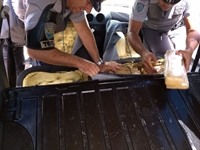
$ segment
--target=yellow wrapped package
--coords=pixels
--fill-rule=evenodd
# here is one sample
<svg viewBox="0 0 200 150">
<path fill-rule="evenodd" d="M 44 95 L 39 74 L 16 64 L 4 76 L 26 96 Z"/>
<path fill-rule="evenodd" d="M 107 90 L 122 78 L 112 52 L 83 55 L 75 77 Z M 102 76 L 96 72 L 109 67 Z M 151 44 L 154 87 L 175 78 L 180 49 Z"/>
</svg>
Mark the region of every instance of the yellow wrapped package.
<svg viewBox="0 0 200 150">
<path fill-rule="evenodd" d="M 189 84 L 187 74 L 184 63 L 182 56 L 183 55 L 176 55 L 176 50 L 167 50 L 166 54 L 165 55 L 165 68 L 164 72 L 165 80 L 166 87 L 169 89 L 187 89 L 189 88 Z"/>
<path fill-rule="evenodd" d="M 23 87 L 32 86 L 50 85 L 55 84 L 68 83 L 75 82 L 88 81 L 89 76 L 85 74 L 78 70 L 73 70 L 75 71 L 61 71 L 50 73 L 52 72 L 46 72 L 40 71 L 32 72 L 26 75 L 23 80 L 22 85 Z"/>
</svg>

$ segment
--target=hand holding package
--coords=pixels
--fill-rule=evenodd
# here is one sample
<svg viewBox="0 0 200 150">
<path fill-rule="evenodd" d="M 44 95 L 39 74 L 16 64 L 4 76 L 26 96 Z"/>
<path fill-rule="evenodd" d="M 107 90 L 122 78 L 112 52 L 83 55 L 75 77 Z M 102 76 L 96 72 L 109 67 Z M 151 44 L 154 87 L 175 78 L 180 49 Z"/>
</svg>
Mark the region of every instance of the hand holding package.
<svg viewBox="0 0 200 150">
<path fill-rule="evenodd" d="M 182 55 L 178 55 L 176 54 L 176 50 L 167 50 L 166 54 L 165 55 L 165 72 L 164 70 L 165 81 L 166 87 L 169 89 L 187 89 L 189 88 L 189 84 L 187 74 L 184 63 Z"/>
</svg>

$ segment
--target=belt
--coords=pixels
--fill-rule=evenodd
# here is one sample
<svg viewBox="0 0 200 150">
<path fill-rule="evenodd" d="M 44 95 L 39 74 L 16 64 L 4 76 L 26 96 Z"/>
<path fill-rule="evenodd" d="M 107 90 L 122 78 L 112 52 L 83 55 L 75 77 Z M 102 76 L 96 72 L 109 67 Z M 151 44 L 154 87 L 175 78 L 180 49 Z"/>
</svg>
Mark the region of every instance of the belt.
<svg viewBox="0 0 200 150">
<path fill-rule="evenodd" d="M 16 47 L 23 47 L 24 45 L 25 44 L 13 43 L 15 42 L 11 43 L 14 44 L 11 46 Z M 3 45 L 8 45 L 6 41 L 5 41 Z"/>
</svg>

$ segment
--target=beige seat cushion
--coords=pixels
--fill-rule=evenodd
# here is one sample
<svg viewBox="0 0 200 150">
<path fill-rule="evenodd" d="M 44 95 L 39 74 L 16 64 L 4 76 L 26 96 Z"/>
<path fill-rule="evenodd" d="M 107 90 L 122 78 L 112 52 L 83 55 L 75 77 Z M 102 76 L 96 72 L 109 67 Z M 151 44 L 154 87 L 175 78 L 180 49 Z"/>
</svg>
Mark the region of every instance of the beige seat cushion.
<svg viewBox="0 0 200 150">
<path fill-rule="evenodd" d="M 85 74 L 78 70 L 74 70 L 76 71 L 61 71 L 54 73 L 44 72 L 40 71 L 36 72 L 32 72 L 28 74 L 24 77 L 22 85 L 23 87 L 30 86 L 34 86 L 49 85 L 54 84 L 67 83 L 83 81 L 87 81 L 88 79 L 88 75 Z"/>
<path fill-rule="evenodd" d="M 69 53 L 69 55 L 72 51 L 72 47 L 73 49 L 74 44 L 77 34 L 77 32 L 72 22 L 70 21 L 69 20 L 67 27 L 63 32 L 59 32 L 55 34 L 54 33 L 55 47 L 58 49 L 66 53 Z"/>
<path fill-rule="evenodd" d="M 115 32 L 121 37 L 116 44 L 117 53 L 119 57 L 119 59 L 133 58 L 137 58 L 141 56 L 137 53 L 135 51 L 130 45 L 128 41 L 126 36 L 125 36 L 123 32 L 119 31 Z"/>
</svg>

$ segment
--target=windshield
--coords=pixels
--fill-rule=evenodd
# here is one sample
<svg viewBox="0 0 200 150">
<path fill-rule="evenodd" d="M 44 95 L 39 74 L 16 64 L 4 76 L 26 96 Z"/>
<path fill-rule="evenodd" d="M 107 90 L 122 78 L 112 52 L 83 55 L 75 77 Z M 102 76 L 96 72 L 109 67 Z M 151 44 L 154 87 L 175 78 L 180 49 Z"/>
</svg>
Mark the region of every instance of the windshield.
<svg viewBox="0 0 200 150">
<path fill-rule="evenodd" d="M 125 12 L 130 11 L 132 6 L 134 2 L 134 0 L 107 0 L 102 3 L 102 8 L 104 9 L 109 7 L 110 10 L 115 11 L 120 11 Z"/>
</svg>

